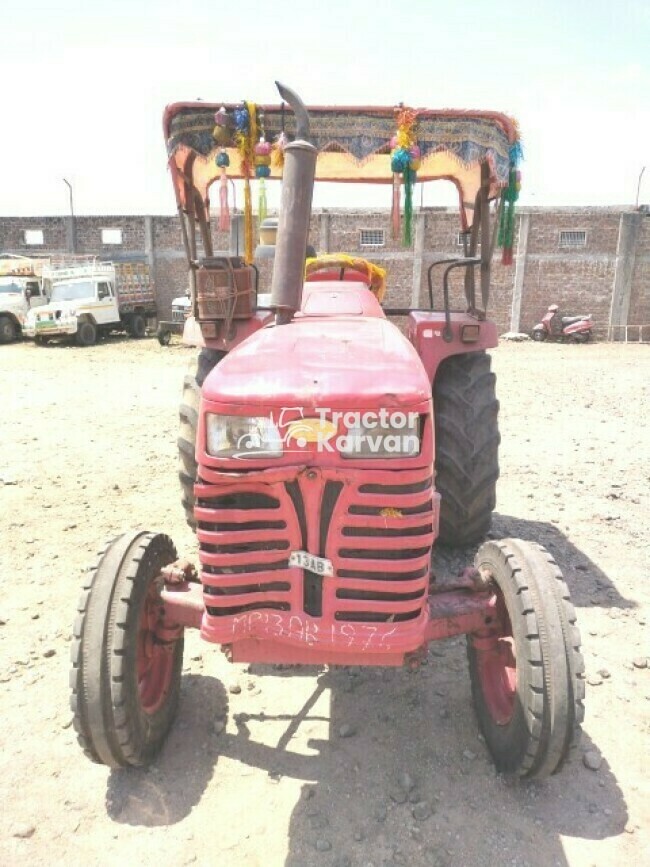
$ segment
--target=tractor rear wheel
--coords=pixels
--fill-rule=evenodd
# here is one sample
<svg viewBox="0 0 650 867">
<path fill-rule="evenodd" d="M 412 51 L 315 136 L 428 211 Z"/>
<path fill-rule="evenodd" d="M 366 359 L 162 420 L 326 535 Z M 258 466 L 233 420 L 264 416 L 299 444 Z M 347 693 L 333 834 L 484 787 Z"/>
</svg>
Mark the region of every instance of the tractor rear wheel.
<svg viewBox="0 0 650 867">
<path fill-rule="evenodd" d="M 187 523 L 193 529 L 197 529 L 194 517 L 194 508 L 195 502 L 194 487 L 197 477 L 198 468 L 195 455 L 200 396 L 202 386 L 209 373 L 226 354 L 222 351 L 203 349 L 188 374 L 184 379 L 182 401 L 179 408 L 180 428 L 178 441 L 179 459 L 179 477 L 181 488 L 181 500 Z"/>
<path fill-rule="evenodd" d="M 179 695 L 183 652 L 183 633 L 180 627 L 175 635 L 164 622 L 164 612 L 160 597 L 162 568 L 177 559 L 176 549 L 168 536 L 140 531 L 120 536 L 108 545 L 100 555 L 97 566 L 90 572 L 79 603 L 72 648 L 71 706 L 80 745 L 91 760 L 113 767 L 141 766 L 147 764 L 162 746 L 176 713 Z"/>
<path fill-rule="evenodd" d="M 498 771 L 505 774 L 529 778 L 543 778 L 560 771 L 577 740 L 584 715 L 584 665 L 580 650 L 580 636 L 568 589 L 561 572 L 547 551 L 539 545 L 515 539 L 484 543 L 476 554 L 475 565 L 484 578 L 490 581 L 497 598 L 497 622 L 488 635 L 468 636 L 468 655 L 473 699 L 480 727 Z"/>
<path fill-rule="evenodd" d="M 482 351 L 451 356 L 442 362 L 436 374 L 433 389 L 436 445 L 435 465 L 436 473 L 436 489 L 441 494 L 440 523 L 438 541 L 443 545 L 458 546 L 469 545 L 481 540 L 489 530 L 496 501 L 496 483 L 499 475 L 498 450 L 500 439 L 498 427 L 499 404 L 495 395 L 496 376 L 491 372 L 491 358 Z"/>
</svg>

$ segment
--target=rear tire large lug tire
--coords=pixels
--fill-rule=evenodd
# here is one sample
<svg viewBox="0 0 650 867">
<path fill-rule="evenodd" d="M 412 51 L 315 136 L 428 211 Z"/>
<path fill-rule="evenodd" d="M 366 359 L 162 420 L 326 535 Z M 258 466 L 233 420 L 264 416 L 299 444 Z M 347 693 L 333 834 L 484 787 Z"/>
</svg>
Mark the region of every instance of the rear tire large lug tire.
<svg viewBox="0 0 650 867">
<path fill-rule="evenodd" d="M 201 391 L 202 386 L 210 372 L 226 354 L 225 352 L 203 349 L 193 364 L 191 370 L 184 378 L 182 401 L 179 408 L 180 426 L 179 435 L 177 443 L 179 455 L 179 479 L 181 487 L 181 502 L 188 525 L 195 531 L 197 525 L 194 516 L 195 499 L 194 487 L 199 473 L 195 455 Z"/>
<path fill-rule="evenodd" d="M 483 539 L 491 526 L 492 514 L 496 504 L 496 485 L 499 474 L 498 453 L 500 438 L 498 427 L 499 404 L 495 394 L 496 377 L 491 371 L 491 357 L 482 351 L 452 356 L 442 362 L 436 374 L 433 387 L 436 450 L 435 461 L 437 491 L 441 494 L 440 521 L 438 541 L 442 545 L 463 546 L 473 544 Z"/>
</svg>

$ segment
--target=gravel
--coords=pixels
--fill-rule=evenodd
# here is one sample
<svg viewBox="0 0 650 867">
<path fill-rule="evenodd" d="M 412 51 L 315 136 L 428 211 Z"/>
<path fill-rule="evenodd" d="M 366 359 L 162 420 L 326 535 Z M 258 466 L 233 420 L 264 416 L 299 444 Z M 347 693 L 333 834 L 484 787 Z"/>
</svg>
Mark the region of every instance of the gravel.
<svg viewBox="0 0 650 867">
<path fill-rule="evenodd" d="M 192 353 L 175 344 L 163 351 L 155 341 L 104 340 L 90 350 L 18 344 L 0 347 L 0 393 L 8 397 L 0 415 L 0 446 L 20 484 L 0 487 L 0 533 L 4 574 L 15 592 L 4 595 L 0 617 L 3 757 L 0 864 L 128 863 L 138 844 L 147 848 L 142 867 L 204 862 L 218 817 L 218 850 L 227 867 L 330 867 L 350 856 L 354 867 L 476 865 L 491 851 L 505 867 L 643 863 L 649 840 L 644 795 L 644 738 L 649 694 L 646 638 L 650 593 L 641 552 L 649 543 L 650 519 L 641 467 L 649 461 L 647 438 L 639 436 L 639 412 L 650 387 L 648 347 L 508 344 L 494 352 L 502 438 L 497 510 L 491 535 L 535 539 L 549 547 L 567 578 L 583 639 L 587 671 L 604 683 L 587 687 L 584 747 L 560 775 L 538 785 L 510 781 L 495 773 L 486 748 L 477 743 L 463 636 L 431 645 L 427 665 L 411 676 L 399 669 L 356 669 L 352 675 L 322 666 L 230 665 L 220 651 L 188 632 L 179 713 L 167 743 L 150 768 L 116 772 L 85 759 L 68 724 L 69 637 L 86 568 L 104 541 L 134 526 L 169 532 L 181 555 L 196 561 L 197 545 L 179 507 L 176 447 L 179 387 Z M 439 581 L 451 580 L 473 560 L 475 549 L 435 551 L 434 564 Z M 314 829 L 303 811 L 312 803 L 329 824 Z M 607 497 L 613 483 L 622 485 L 613 522 L 604 519 L 615 506 Z M 601 763 L 593 773 L 580 762 L 592 750 Z M 342 726 L 353 727 L 356 736 L 340 741 Z M 394 788 L 408 796 L 400 805 L 389 796 Z M 13 837 L 20 826 L 33 828 L 30 837 Z M 319 838 L 332 845 L 326 852 L 314 847 Z"/>
</svg>

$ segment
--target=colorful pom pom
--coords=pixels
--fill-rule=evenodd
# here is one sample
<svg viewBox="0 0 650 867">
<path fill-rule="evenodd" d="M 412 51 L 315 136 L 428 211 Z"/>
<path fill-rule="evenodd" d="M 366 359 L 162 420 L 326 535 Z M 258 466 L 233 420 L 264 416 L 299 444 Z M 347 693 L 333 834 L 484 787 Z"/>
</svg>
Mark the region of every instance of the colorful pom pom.
<svg viewBox="0 0 650 867">
<path fill-rule="evenodd" d="M 391 159 L 391 171 L 394 173 L 402 173 L 409 167 L 411 158 L 409 152 L 405 148 L 399 147 L 393 153 Z"/>
<path fill-rule="evenodd" d="M 234 109 L 234 120 L 236 129 L 241 132 L 246 132 L 248 129 L 250 117 L 247 105 L 243 104 Z"/>
<path fill-rule="evenodd" d="M 216 158 L 216 163 L 217 167 L 222 168 L 227 168 L 230 164 L 230 160 L 229 156 L 225 151 L 221 151 Z"/>
<path fill-rule="evenodd" d="M 267 156 L 271 154 L 271 143 L 261 139 L 255 146 L 255 154 L 258 156 Z"/>
<path fill-rule="evenodd" d="M 255 174 L 257 178 L 269 178 L 271 174 L 271 168 L 267 165 L 263 165 L 257 164 L 255 168 Z"/>
<path fill-rule="evenodd" d="M 253 163 L 257 166 L 271 166 L 271 154 L 267 155 L 256 155 Z"/>
<path fill-rule="evenodd" d="M 215 125 L 213 132 L 213 136 L 217 144 L 224 146 L 226 146 L 230 143 L 231 139 L 230 130 L 228 126 Z"/>
<path fill-rule="evenodd" d="M 226 126 L 229 124 L 229 120 L 227 112 L 224 106 L 223 106 L 215 113 L 214 117 L 215 123 L 219 126 Z"/>
<path fill-rule="evenodd" d="M 421 165 L 421 161 L 419 157 L 415 158 L 411 157 L 409 168 L 414 172 L 415 172 L 419 169 Z"/>
</svg>

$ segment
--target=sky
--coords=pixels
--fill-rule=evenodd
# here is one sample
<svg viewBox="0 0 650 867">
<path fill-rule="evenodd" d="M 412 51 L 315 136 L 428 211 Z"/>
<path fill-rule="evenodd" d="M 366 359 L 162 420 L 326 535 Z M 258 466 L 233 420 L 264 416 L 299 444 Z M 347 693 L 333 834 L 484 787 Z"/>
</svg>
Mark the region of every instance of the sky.
<svg viewBox="0 0 650 867">
<path fill-rule="evenodd" d="M 647 164 L 639 201 L 650 203 L 650 5 L 648 0 L 535 0 L 525 2 L 432 0 L 273 0 L 223 4 L 210 0 L 49 0 L 0 0 L 3 22 L 0 78 L 2 82 L 0 151 L 1 179 L 0 216 L 54 215 L 68 213 L 67 177 L 73 187 L 76 214 L 169 214 L 175 210 L 161 126 L 164 105 L 183 100 L 279 102 L 273 83 L 276 78 L 295 88 L 307 104 L 366 104 L 489 109 L 514 115 L 520 124 L 525 154 L 521 203 L 528 205 L 633 205 L 640 171 Z M 390 187 L 322 184 L 314 196 L 315 207 L 390 206 Z M 424 184 L 424 205 L 453 204 L 457 200 L 448 183 Z M 268 184 L 271 208 L 279 199 L 279 182 Z"/>
</svg>

